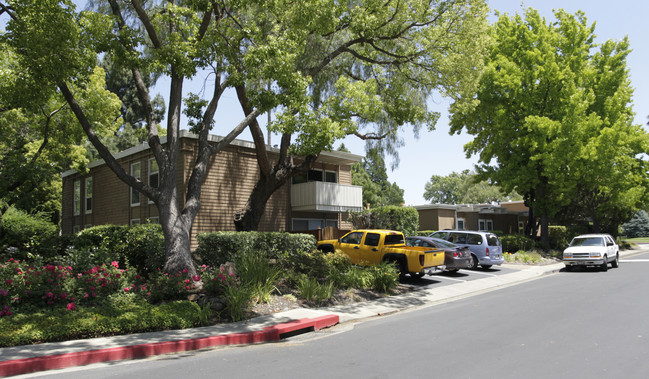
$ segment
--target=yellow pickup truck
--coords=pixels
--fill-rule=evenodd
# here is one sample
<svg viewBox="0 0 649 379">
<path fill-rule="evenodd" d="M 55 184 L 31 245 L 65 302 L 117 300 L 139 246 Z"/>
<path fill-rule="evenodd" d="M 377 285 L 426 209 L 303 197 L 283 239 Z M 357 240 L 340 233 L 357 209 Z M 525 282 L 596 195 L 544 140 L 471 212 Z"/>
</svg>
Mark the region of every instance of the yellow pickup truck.
<svg viewBox="0 0 649 379">
<path fill-rule="evenodd" d="M 393 262 L 397 265 L 402 278 L 406 273 L 415 278 L 420 278 L 427 274 L 431 275 L 435 271 L 443 269 L 445 254 L 443 250 L 424 247 L 405 246 L 404 234 L 396 231 L 386 230 L 353 230 L 337 240 L 325 240 L 317 242 L 317 248 L 325 252 L 332 252 L 340 251 L 349 256 L 353 264 L 370 265 L 377 265 L 384 261 Z"/>
</svg>

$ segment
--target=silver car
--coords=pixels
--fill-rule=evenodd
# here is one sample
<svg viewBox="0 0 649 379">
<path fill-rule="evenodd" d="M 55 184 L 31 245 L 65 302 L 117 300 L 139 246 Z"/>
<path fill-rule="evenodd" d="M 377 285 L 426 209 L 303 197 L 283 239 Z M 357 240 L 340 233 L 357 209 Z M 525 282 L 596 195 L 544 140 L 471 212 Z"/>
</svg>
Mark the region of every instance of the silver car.
<svg viewBox="0 0 649 379">
<path fill-rule="evenodd" d="M 499 239 L 494 233 L 482 231 L 445 230 L 430 233 L 429 237 L 437 238 L 446 240 L 460 246 L 467 246 L 470 250 L 472 254 L 472 263 L 470 268 L 475 269 L 479 265 L 486 270 L 494 265 L 500 265 L 504 262 L 504 258 L 502 254 L 502 246 Z"/>
<path fill-rule="evenodd" d="M 563 252 L 563 261 L 566 267 L 566 271 L 571 271 L 576 266 L 599 266 L 602 271 L 607 271 L 609 262 L 613 268 L 619 267 L 619 247 L 612 236 L 608 234 L 588 234 L 575 237 Z"/>
</svg>

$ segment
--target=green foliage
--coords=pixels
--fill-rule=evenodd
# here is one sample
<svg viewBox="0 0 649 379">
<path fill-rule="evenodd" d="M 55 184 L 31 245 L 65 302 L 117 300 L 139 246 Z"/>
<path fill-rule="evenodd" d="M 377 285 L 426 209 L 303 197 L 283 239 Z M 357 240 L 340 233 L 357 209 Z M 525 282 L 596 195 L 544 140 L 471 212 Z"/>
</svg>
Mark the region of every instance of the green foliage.
<svg viewBox="0 0 649 379">
<path fill-rule="evenodd" d="M 69 253 L 70 260 L 68 263 L 80 271 L 84 270 L 95 264 L 109 264 L 113 261 L 117 261 L 123 267 L 127 266 L 134 267 L 140 275 L 148 275 L 163 267 L 165 261 L 164 244 L 164 239 L 160 225 L 151 223 L 133 226 L 121 225 L 104 225 L 96 226 L 82 230 L 77 236 L 74 242 L 74 250 Z"/>
<path fill-rule="evenodd" d="M 493 44 L 486 60 L 486 67 L 471 105 L 463 103 L 452 106 L 451 131 L 457 133 L 464 129 L 475 138 L 464 147 L 467 155 L 478 154 L 480 159 L 477 171 L 479 179 L 488 179 L 506 192 L 515 190 L 525 198 L 535 215 L 541 219 L 541 240 L 548 242 L 548 219 L 553 218 L 568 224 L 577 220 L 592 219 L 596 228 L 616 233 L 618 225 L 647 201 L 647 161 L 636 158 L 649 149 L 649 135 L 640 125 L 633 125 L 631 102 L 632 91 L 625 61 L 630 51 L 628 39 L 595 43 L 594 24 L 589 25 L 582 11 L 571 15 L 562 10 L 554 11 L 556 21 L 547 22 L 534 9 L 526 8 L 523 15 L 501 14 L 493 29 Z"/>
<path fill-rule="evenodd" d="M 21 260 L 36 256 L 50 258 L 58 254 L 58 227 L 45 219 L 42 215 L 31 215 L 14 208 L 9 208 L 2 218 L 2 223 L 0 226 L 0 260 L 5 261 L 11 258 Z"/>
<path fill-rule="evenodd" d="M 537 251 L 530 251 L 520 250 L 514 254 L 510 253 L 505 253 L 504 256 L 505 260 L 510 263 L 514 263 L 535 264 L 540 263 L 544 259 L 542 254 Z"/>
<path fill-rule="evenodd" d="M 303 234 L 294 234 L 279 232 L 214 232 L 197 235 L 198 245 L 195 254 L 202 263 L 211 266 L 219 266 L 228 262 L 235 262 L 241 254 L 263 252 L 266 258 L 275 259 L 282 255 L 294 255 L 302 251 L 310 251 L 315 249 L 316 242 L 314 236 Z"/>
<path fill-rule="evenodd" d="M 392 205 L 398 206 L 404 204 L 403 190 L 395 183 L 390 183 L 388 179 L 384 159 L 375 149 L 368 151 L 362 162 L 353 164 L 352 167 L 352 185 L 363 186 L 363 204 L 369 204 L 373 207 Z"/>
<path fill-rule="evenodd" d="M 503 193 L 499 186 L 492 184 L 485 180 L 479 180 L 475 173 L 465 170 L 460 173 L 453 172 L 446 176 L 433 175 L 425 186 L 424 198 L 432 203 L 447 204 L 473 204 L 490 203 L 495 201 L 516 200 L 520 200 L 523 198 L 514 191 L 509 194 Z"/>
<path fill-rule="evenodd" d="M 569 234 L 568 228 L 564 226 L 557 225 L 549 226 L 549 241 L 551 249 L 562 250 L 566 247 L 574 235 Z"/>
<path fill-rule="evenodd" d="M 249 252 L 244 254 L 239 255 L 235 264 L 241 285 L 248 288 L 254 301 L 260 303 L 264 303 L 270 301 L 270 296 L 276 289 L 276 285 L 280 272 L 279 267 L 270 265 L 269 260 L 262 254 L 258 252 L 256 253 Z"/>
<path fill-rule="evenodd" d="M 38 343 L 53 342 L 95 337 L 173 329 L 182 329 L 200 325 L 200 307 L 195 303 L 184 301 L 171 302 L 155 306 L 148 303 L 140 297 L 127 294 L 122 294 L 111 297 L 107 303 L 96 307 L 78 307 L 71 311 L 64 308 L 44 309 L 28 313 L 19 313 L 12 316 L 0 318 L 0 328 L 4 331 L 0 335 L 0 347 L 5 347 Z"/>
<path fill-rule="evenodd" d="M 315 278 L 311 278 L 304 275 L 300 280 L 298 284 L 298 290 L 301 297 L 302 298 L 307 301 L 314 301 L 317 303 L 321 303 L 333 297 L 334 293 L 334 286 L 333 282 L 329 281 L 321 283 Z"/>
<path fill-rule="evenodd" d="M 535 241 L 524 235 L 520 234 L 511 234 L 499 236 L 502 246 L 502 252 L 515 253 L 520 250 L 529 250 L 535 248 Z"/>
<path fill-rule="evenodd" d="M 411 236 L 415 234 L 419 225 L 418 211 L 412 207 L 386 206 L 358 212 L 350 212 L 350 220 L 356 229 L 384 229 L 400 231 L 407 236 Z"/>
<path fill-rule="evenodd" d="M 382 293 L 389 293 L 399 285 L 399 272 L 395 265 L 390 262 L 384 261 L 378 266 L 373 266 L 369 268 L 372 278 L 372 288 Z"/>
<path fill-rule="evenodd" d="M 629 238 L 644 237 L 649 237 L 649 216 L 645 210 L 640 210 L 633 216 L 634 217 L 622 226 L 623 231 L 624 235 Z"/>
</svg>

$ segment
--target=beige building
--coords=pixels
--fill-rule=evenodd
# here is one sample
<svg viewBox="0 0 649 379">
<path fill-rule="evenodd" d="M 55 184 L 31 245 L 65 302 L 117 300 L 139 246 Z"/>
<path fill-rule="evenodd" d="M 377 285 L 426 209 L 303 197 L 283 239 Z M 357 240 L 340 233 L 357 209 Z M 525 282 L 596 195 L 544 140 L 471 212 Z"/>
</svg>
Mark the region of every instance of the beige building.
<svg viewBox="0 0 649 379">
<path fill-rule="evenodd" d="M 438 230 L 449 229 L 472 230 L 491 230 L 500 231 L 507 234 L 518 233 L 523 231 L 527 221 L 528 213 L 527 208 L 522 201 L 509 202 L 496 205 L 490 204 L 463 204 L 459 205 L 439 204 L 434 204 L 415 206 L 419 215 L 419 230 Z"/>
<path fill-rule="evenodd" d="M 361 161 L 362 156 L 341 152 L 323 152 L 307 175 L 297 177 L 274 193 L 268 202 L 259 227 L 259 231 L 296 231 L 311 230 L 329 226 L 351 228 L 345 217 L 348 210 L 362 210 L 362 187 L 351 185 L 351 164 Z M 159 221 L 157 207 L 143 195 L 134 190 L 118 179 L 102 160 L 90 163 L 88 174 L 82 175 L 73 170 L 63 173 L 62 230 L 64 234 L 75 233 L 92 225 L 113 224 L 134 224 Z M 196 235 L 203 232 L 235 230 L 233 219 L 235 212 L 243 208 L 259 176 L 259 171 L 253 142 L 235 140 L 225 149 L 212 157 L 208 174 L 204 184 L 201 199 L 201 209 L 194 222 L 192 230 L 192 249 L 196 247 Z M 156 185 L 158 180 L 158 167 L 147 143 L 118 153 L 116 157 L 124 169 L 150 184 Z M 184 201 L 187 183 L 197 152 L 198 142 L 195 134 L 182 130 L 181 135 L 181 145 L 178 168 L 178 183 L 179 201 Z M 210 136 L 212 142 L 220 141 L 220 137 Z M 279 152 L 275 149 L 271 149 L 271 157 Z"/>
</svg>

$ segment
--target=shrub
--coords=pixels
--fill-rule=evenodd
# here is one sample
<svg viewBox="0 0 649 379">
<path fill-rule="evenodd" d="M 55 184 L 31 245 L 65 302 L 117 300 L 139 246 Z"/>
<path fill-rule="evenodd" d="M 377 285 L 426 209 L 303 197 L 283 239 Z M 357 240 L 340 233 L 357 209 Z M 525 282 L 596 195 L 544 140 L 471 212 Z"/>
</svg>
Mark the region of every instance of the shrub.
<svg viewBox="0 0 649 379">
<path fill-rule="evenodd" d="M 409 237 L 416 234 L 419 224 L 419 218 L 417 210 L 412 207 L 386 206 L 358 212 L 350 212 L 350 220 L 353 224 L 355 228 L 364 229 L 386 229 L 400 231 Z"/>
<path fill-rule="evenodd" d="M 640 210 L 626 223 L 622 225 L 622 229 L 624 234 L 629 238 L 644 237 L 649 237 L 649 216 L 646 211 Z"/>
<path fill-rule="evenodd" d="M 9 208 L 6 213 L 2 216 L 2 223 L 0 227 L 0 260 L 4 262 L 11 258 L 19 260 L 31 259 L 35 256 L 40 256 L 48 259 L 57 255 L 59 251 L 58 232 L 58 227 L 47 220 L 41 214 L 31 215 L 14 208 Z"/>
<path fill-rule="evenodd" d="M 269 302 L 271 293 L 276 289 L 275 285 L 280 272 L 279 268 L 270 265 L 268 259 L 263 256 L 259 253 L 247 253 L 239 256 L 239 259 L 235 262 L 241 285 L 248 288 L 253 299 L 258 302 Z"/>
<path fill-rule="evenodd" d="M 199 246 L 194 253 L 203 264 L 217 267 L 228 262 L 235 262 L 239 255 L 257 252 L 262 252 L 268 259 L 276 259 L 286 255 L 290 256 L 298 254 L 304 251 L 310 251 L 315 249 L 316 241 L 313 236 L 306 234 L 296 234 L 277 232 L 214 232 L 199 234 L 197 238 Z"/>
<path fill-rule="evenodd" d="M 500 237 L 503 252 L 515 253 L 520 250 L 529 250 L 535 247 L 535 241 L 522 234 L 510 234 L 508 235 L 504 235 Z"/>
<path fill-rule="evenodd" d="M 85 229 L 79 233 L 74 241 L 74 248 L 69 250 L 67 256 L 69 264 L 79 271 L 84 271 L 95 265 L 106 264 L 116 261 L 123 267 L 134 267 L 139 274 L 147 276 L 165 264 L 164 238 L 160 224 L 142 224 L 137 226 L 117 225 L 101 225 Z"/>
<path fill-rule="evenodd" d="M 378 266 L 374 266 L 370 268 L 370 271 L 372 279 L 372 288 L 379 292 L 386 293 L 390 293 L 393 289 L 397 287 L 399 283 L 399 273 L 396 267 L 392 262 L 384 261 Z"/>
<path fill-rule="evenodd" d="M 569 242 L 572 236 L 568 235 L 568 228 L 564 226 L 554 225 L 549 227 L 549 237 L 550 249 L 554 249 L 563 250 Z"/>
</svg>

